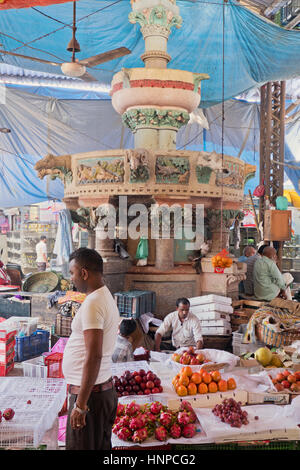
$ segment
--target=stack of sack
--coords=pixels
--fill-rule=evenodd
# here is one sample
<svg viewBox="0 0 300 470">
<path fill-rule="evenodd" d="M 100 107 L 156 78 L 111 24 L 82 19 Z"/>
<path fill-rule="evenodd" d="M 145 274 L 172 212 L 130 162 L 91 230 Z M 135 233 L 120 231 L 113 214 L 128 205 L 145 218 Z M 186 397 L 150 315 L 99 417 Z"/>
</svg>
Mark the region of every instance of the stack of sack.
<svg viewBox="0 0 300 470">
<path fill-rule="evenodd" d="M 202 334 L 206 336 L 211 335 L 230 335 L 232 332 L 230 318 L 230 314 L 233 314 L 232 299 L 229 297 L 225 297 L 213 294 L 207 295 L 189 298 L 191 312 L 199 318 L 201 322 Z"/>
</svg>

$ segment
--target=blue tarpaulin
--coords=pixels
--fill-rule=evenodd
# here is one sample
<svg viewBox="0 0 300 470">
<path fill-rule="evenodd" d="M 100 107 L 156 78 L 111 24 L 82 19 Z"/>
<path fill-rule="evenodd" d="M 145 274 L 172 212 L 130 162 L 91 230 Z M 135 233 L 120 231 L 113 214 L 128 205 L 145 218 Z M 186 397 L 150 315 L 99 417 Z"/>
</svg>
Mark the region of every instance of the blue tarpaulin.
<svg viewBox="0 0 300 470">
<path fill-rule="evenodd" d="M 172 30 L 168 44 L 168 52 L 172 58 L 168 66 L 175 69 L 183 69 L 200 73 L 208 73 L 211 78 L 203 83 L 202 107 L 207 107 L 220 102 L 234 97 L 246 90 L 269 81 L 289 79 L 300 75 L 300 32 L 286 30 L 252 12 L 233 0 L 224 3 L 220 0 L 177 0 L 183 22 L 182 28 Z M 77 0 L 77 30 L 76 35 L 82 50 L 75 56 L 79 59 L 89 57 L 124 45 L 132 51 L 131 55 L 102 64 L 88 70 L 104 85 L 109 87 L 113 75 L 123 67 L 144 67 L 140 57 L 144 50 L 144 44 L 139 25 L 131 25 L 127 19 L 131 9 L 129 0 L 111 2 L 104 0 Z M 71 37 L 72 11 L 72 2 L 44 7 L 1 11 L 0 19 L 0 39 L 4 49 L 22 54 L 60 62 L 69 61 L 72 55 L 65 49 Z M 61 68 L 2 54 L 2 61 L 20 67 L 38 71 L 60 74 Z"/>
</svg>

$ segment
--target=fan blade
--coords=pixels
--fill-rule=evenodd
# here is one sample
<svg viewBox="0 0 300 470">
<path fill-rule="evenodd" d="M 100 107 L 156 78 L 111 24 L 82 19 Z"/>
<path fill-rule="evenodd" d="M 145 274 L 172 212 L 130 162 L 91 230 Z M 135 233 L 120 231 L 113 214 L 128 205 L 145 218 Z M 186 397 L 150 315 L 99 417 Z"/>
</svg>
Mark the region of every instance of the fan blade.
<svg viewBox="0 0 300 470">
<path fill-rule="evenodd" d="M 80 79 L 85 81 L 88 82 L 98 82 L 98 80 L 90 74 L 86 72 L 85 74 L 79 77 Z"/>
<path fill-rule="evenodd" d="M 23 55 L 16 53 L 11 52 L 2 50 L 0 50 L 0 54 L 5 54 L 23 58 L 26 59 L 43 63 L 50 65 L 56 66 L 60 66 L 62 64 L 50 61 L 49 61 L 42 59 L 37 58 Z"/>
<path fill-rule="evenodd" d="M 87 58 L 88 59 L 79 60 L 79 63 L 88 67 L 92 67 L 99 64 L 127 55 L 131 53 L 131 51 L 125 47 L 121 47 L 116 49 Z"/>
</svg>

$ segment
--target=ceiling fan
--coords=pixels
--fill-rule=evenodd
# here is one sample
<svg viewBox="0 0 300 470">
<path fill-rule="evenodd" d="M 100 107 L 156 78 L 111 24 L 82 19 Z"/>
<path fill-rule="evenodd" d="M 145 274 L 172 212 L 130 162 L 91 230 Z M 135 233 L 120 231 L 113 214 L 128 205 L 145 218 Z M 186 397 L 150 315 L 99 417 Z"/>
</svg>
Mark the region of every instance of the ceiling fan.
<svg viewBox="0 0 300 470">
<path fill-rule="evenodd" d="M 75 58 L 75 54 L 80 51 L 80 46 L 76 38 L 76 0 L 73 3 L 73 21 L 72 32 L 73 30 L 72 38 L 66 47 L 68 51 L 72 52 L 72 57 L 70 62 L 59 63 L 38 58 L 7 51 L 0 50 L 0 54 L 6 54 L 54 66 L 60 66 L 63 73 L 66 76 L 79 78 L 85 81 L 99 81 L 85 70 L 87 68 L 91 68 L 102 63 L 130 54 L 132 52 L 125 47 L 120 47 L 85 59 L 79 60 Z"/>
</svg>

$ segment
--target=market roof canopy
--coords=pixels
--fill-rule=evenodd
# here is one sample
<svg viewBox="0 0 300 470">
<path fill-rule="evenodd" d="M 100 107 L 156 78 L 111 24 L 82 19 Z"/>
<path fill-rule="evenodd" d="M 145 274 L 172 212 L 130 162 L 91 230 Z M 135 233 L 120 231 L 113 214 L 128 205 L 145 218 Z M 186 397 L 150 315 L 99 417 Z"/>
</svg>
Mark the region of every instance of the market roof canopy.
<svg viewBox="0 0 300 470">
<path fill-rule="evenodd" d="M 169 64 L 170 68 L 187 70 L 200 73 L 208 73 L 211 78 L 203 83 L 201 107 L 207 107 L 225 100 L 232 98 L 249 89 L 269 81 L 290 79 L 300 76 L 300 32 L 285 30 L 253 13 L 233 0 L 224 3 L 220 0 L 191 1 L 185 0 L 177 0 L 184 23 L 180 29 L 173 29 L 168 42 L 168 52 L 172 58 Z M 105 0 L 77 0 L 77 27 L 76 36 L 82 51 L 75 56 L 80 60 L 122 46 L 129 48 L 133 52 L 129 55 L 88 69 L 101 83 L 109 88 L 112 76 L 123 67 L 144 67 L 140 57 L 144 50 L 144 43 L 139 26 L 130 24 L 128 18 L 131 9 L 129 0 L 119 0 L 112 2 Z M 0 17 L 0 40 L 5 50 L 39 58 L 61 62 L 70 61 L 71 53 L 66 50 L 71 34 L 73 8 L 71 2 L 43 7 L 2 10 Z M 2 54 L 1 61 L 23 68 L 58 74 L 62 74 L 60 67 Z M 224 59 L 224 81 L 223 78 L 223 57 Z"/>
</svg>

